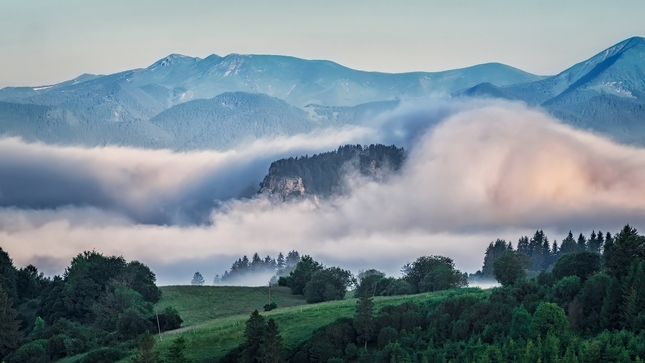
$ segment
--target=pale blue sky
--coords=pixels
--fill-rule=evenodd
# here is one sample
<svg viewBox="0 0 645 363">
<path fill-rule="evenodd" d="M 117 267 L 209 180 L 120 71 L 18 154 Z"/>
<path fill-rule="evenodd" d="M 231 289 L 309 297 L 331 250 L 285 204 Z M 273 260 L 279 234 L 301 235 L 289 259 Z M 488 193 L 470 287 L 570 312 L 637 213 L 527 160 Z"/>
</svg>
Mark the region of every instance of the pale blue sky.
<svg viewBox="0 0 645 363">
<path fill-rule="evenodd" d="M 128 0 L 0 0 L 0 87 L 11 85 L 38 85 L 59 82 L 86 73 L 109 73 L 146 66 L 168 54 L 175 53 L 204 57 L 210 54 L 247 53 L 282 54 L 311 59 L 329 59 L 353 68 L 393 72 L 420 70 L 436 71 L 495 61 L 504 63 L 538 74 L 552 74 L 588 57 L 615 43 L 632 36 L 645 36 L 645 0 L 541 0 L 537 1 L 499 0 L 392 1 L 364 0 L 315 1 L 291 0 L 193 0 L 177 1 L 155 0 L 136 1 Z"/>
</svg>

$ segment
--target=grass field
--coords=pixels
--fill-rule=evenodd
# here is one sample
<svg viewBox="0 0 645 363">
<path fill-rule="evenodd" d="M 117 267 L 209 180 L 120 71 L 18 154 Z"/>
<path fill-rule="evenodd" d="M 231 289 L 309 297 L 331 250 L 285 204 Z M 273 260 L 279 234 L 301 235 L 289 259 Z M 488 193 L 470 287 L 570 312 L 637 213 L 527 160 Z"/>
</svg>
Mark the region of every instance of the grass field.
<svg viewBox="0 0 645 363">
<path fill-rule="evenodd" d="M 178 310 L 184 322 L 181 326 L 188 327 L 198 325 L 210 320 L 239 315 L 248 315 L 255 310 L 263 311 L 263 306 L 269 302 L 269 286 L 259 287 L 206 286 L 162 286 L 162 299 L 156 306 L 159 311 L 170 305 Z M 271 300 L 277 304 L 279 308 L 296 306 L 305 304 L 304 296 L 292 295 L 290 289 L 286 287 L 271 287 Z"/>
<path fill-rule="evenodd" d="M 262 291 L 257 288 L 235 287 L 204 287 L 179 286 L 162 288 L 164 295 L 158 306 L 160 308 L 171 305 L 177 309 L 186 322 L 181 329 L 164 333 L 158 346 L 162 352 L 169 347 L 173 338 L 182 334 L 187 343 L 186 356 L 194 362 L 200 362 L 208 358 L 219 359 L 242 341 L 245 322 L 254 308 L 262 312 L 262 307 L 268 300 L 268 294 L 262 299 Z M 270 312 L 262 313 L 265 317 L 276 319 L 285 347 L 293 347 L 309 338 L 315 330 L 331 323 L 341 317 L 350 317 L 354 315 L 357 299 L 352 299 L 308 305 L 304 305 L 302 297 L 293 296 L 288 289 L 284 288 L 275 291 L 272 287 L 272 293 L 279 308 Z M 386 305 L 396 305 L 409 301 L 441 300 L 452 294 L 477 293 L 488 293 L 477 288 L 462 289 L 406 296 L 380 297 L 374 298 L 375 311 Z"/>
</svg>

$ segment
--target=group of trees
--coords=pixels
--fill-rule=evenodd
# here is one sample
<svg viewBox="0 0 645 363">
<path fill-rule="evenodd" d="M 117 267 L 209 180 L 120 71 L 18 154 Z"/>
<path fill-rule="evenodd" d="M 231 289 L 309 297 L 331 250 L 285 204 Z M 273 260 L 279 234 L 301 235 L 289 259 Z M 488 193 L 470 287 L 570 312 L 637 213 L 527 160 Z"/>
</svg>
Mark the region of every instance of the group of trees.
<svg viewBox="0 0 645 363">
<path fill-rule="evenodd" d="M 375 296 L 380 296 L 403 295 L 437 291 L 468 286 L 468 281 L 467 274 L 456 269 L 453 260 L 447 257 L 441 256 L 423 256 L 412 262 L 403 266 L 401 278 L 386 277 L 384 273 L 374 269 L 369 269 L 361 272 L 358 277 L 359 282 L 355 291 L 355 295 L 360 296 L 364 295 Z"/>
<path fill-rule="evenodd" d="M 281 251 L 275 259 L 268 255 L 262 259 L 258 253 L 254 253 L 250 261 L 246 255 L 234 262 L 229 271 L 225 271 L 223 275 L 216 275 L 213 281 L 213 285 L 224 284 L 234 285 L 238 283 L 243 283 L 248 277 L 256 275 L 263 276 L 267 275 L 271 276 L 271 280 L 266 282 L 273 284 L 277 284 L 278 278 L 289 274 L 300 260 L 300 254 L 294 250 L 288 253 L 285 257 Z M 190 284 L 197 285 L 203 285 L 203 280 L 200 284 L 199 278 L 195 279 L 199 273 L 197 272 Z"/>
<path fill-rule="evenodd" d="M 34 266 L 16 269 L 7 253 L 0 248 L 0 319 L 2 326 L 0 337 L 0 358 L 8 362 L 45 361 L 53 360 L 106 347 L 97 354 L 124 357 L 126 349 L 117 349 L 118 345 L 126 347 L 147 331 L 156 331 L 158 326 L 164 329 L 177 329 L 182 322 L 176 310 L 169 308 L 159 314 L 159 324 L 152 306 L 161 298 L 161 292 L 155 284 L 156 276 L 147 266 L 137 261 L 126 262 L 122 257 L 103 255 L 94 251 L 87 251 L 75 257 L 62 276 L 47 278 Z"/>
<path fill-rule="evenodd" d="M 589 251 L 595 253 L 601 253 L 605 245 L 613 240 L 611 235 L 608 231 L 605 235 L 600 230 L 597 234 L 594 230 L 587 239 L 581 232 L 576 240 L 570 230 L 568 236 L 562 240 L 560 245 L 556 240 L 549 244 L 549 239 L 542 230 L 538 230 L 531 238 L 524 236 L 519 238 L 515 251 L 527 257 L 521 257 L 526 265 L 525 269 L 530 272 L 538 273 L 543 270 L 547 270 L 551 268 L 560 256 L 570 253 L 580 251 Z M 498 239 L 490 243 L 485 252 L 484 261 L 482 269 L 470 277 L 475 278 L 490 279 L 494 277 L 493 272 L 494 262 L 499 258 L 507 251 L 514 250 L 512 243 L 502 239 Z"/>
<path fill-rule="evenodd" d="M 295 266 L 288 276 L 283 276 L 279 278 L 278 283 L 281 286 L 288 286 L 291 290 L 293 294 L 304 295 L 307 302 L 312 303 L 343 299 L 349 287 L 355 284 L 355 280 L 350 271 L 335 267 L 326 268 L 320 263 L 314 260 L 311 256 L 305 255 L 300 260 Z"/>
<path fill-rule="evenodd" d="M 360 272 L 357 280 L 350 271 L 335 267 L 326 268 L 310 256 L 306 255 L 300 261 L 289 275 L 280 278 L 278 284 L 284 286 L 288 286 L 294 294 L 304 295 L 308 303 L 315 303 L 333 300 L 340 300 L 344 298 L 348 288 L 355 287 L 355 296 L 374 296 L 403 295 L 443 290 L 467 286 L 467 274 L 461 272 L 455 268 L 453 260 L 442 256 L 423 256 L 414 261 L 403 266 L 402 270 L 403 276 L 399 278 L 386 277 L 384 273 L 374 269 L 370 269 Z"/>
<path fill-rule="evenodd" d="M 343 318 L 320 329 L 309 339 L 292 349 L 282 351 L 284 362 L 332 362 L 512 362 L 551 363 L 642 362 L 645 352 L 645 238 L 633 228 L 627 226 L 612 238 L 603 238 L 604 248 L 589 248 L 589 241 L 568 252 L 561 252 L 550 268 L 531 278 L 526 272 L 531 268 L 530 255 L 510 248 L 492 263 L 492 274 L 502 279 L 502 286 L 488 290 L 460 289 L 440 298 L 416 299 L 397 306 L 387 305 L 375 312 L 370 298 L 384 275 L 374 270 L 366 271 L 358 290 L 361 294 L 354 318 Z M 418 266 L 435 266 L 445 259 L 431 257 L 419 259 L 405 268 L 408 283 L 425 280 L 418 277 L 426 270 Z"/>
</svg>

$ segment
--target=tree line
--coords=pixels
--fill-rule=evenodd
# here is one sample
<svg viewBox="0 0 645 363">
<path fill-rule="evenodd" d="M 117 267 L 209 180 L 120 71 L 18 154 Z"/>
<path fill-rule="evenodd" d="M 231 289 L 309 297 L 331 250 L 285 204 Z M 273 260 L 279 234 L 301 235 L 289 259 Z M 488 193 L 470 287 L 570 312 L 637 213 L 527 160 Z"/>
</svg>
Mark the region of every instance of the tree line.
<svg viewBox="0 0 645 363">
<path fill-rule="evenodd" d="M 234 262 L 229 270 L 225 271 L 222 275 L 216 274 L 213 280 L 213 285 L 233 285 L 244 282 L 247 277 L 254 276 L 266 276 L 267 274 L 271 276 L 267 283 L 277 285 L 278 278 L 289 274 L 300 260 L 300 255 L 298 251 L 292 250 L 285 256 L 281 251 L 275 259 L 268 255 L 262 259 L 256 251 L 250 259 L 245 255 Z M 203 276 L 198 270 L 193 276 L 191 280 L 191 285 L 202 285 L 206 282 Z"/>
</svg>

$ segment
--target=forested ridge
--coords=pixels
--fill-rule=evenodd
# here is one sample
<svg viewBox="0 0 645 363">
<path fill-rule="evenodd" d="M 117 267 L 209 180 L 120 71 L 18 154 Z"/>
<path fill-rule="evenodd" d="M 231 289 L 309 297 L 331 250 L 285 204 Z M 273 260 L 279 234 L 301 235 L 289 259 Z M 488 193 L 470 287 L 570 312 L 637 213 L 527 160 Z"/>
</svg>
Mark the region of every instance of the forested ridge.
<svg viewBox="0 0 645 363">
<path fill-rule="evenodd" d="M 406 156 L 406 151 L 393 145 L 389 146 L 378 144 L 372 144 L 368 146 L 354 145 L 340 146 L 337 150 L 318 154 L 286 158 L 272 162 L 268 172 L 260 186 L 260 193 L 267 192 L 273 194 L 280 194 L 286 197 L 306 194 L 322 196 L 329 196 L 333 194 L 342 192 L 344 178 L 350 173 L 355 172 L 364 177 L 368 177 L 378 181 L 386 177 L 389 173 L 398 171 L 404 163 Z M 285 179 L 300 180 L 302 188 L 285 190 L 285 185 L 279 182 Z"/>
</svg>

